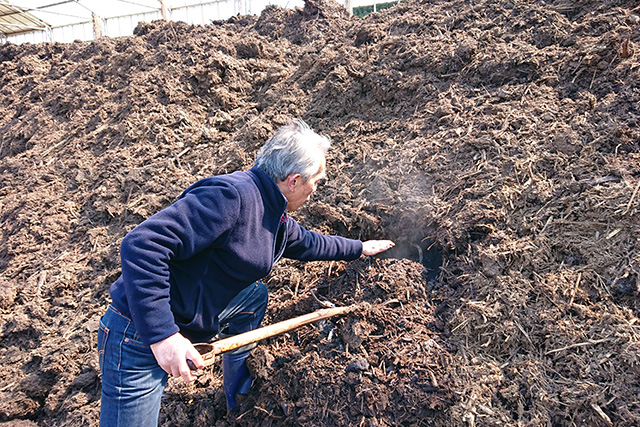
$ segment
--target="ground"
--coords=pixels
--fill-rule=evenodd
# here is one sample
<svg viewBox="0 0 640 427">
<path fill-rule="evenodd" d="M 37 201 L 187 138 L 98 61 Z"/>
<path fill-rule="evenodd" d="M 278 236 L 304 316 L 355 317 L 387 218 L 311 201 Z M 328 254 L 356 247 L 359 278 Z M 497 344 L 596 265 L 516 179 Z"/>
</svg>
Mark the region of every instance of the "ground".
<svg viewBox="0 0 640 427">
<path fill-rule="evenodd" d="M 262 342 L 250 359 L 256 382 L 236 413 L 226 414 L 218 362 L 191 384 L 170 380 L 161 412 L 161 426 L 305 425 L 356 426 L 631 426 L 640 425 L 640 331 L 638 293 L 640 260 L 640 9 L 636 1 L 410 0 L 364 18 L 349 17 L 341 6 L 328 0 L 308 0 L 303 9 L 268 8 L 259 16 L 241 16 L 204 26 L 159 22 L 138 25 L 135 36 L 68 44 L 0 45 L 0 426 L 79 426 L 98 425 L 100 380 L 96 344 L 98 319 L 110 302 L 108 288 L 120 274 L 119 244 L 129 229 L 175 200 L 182 190 L 199 178 L 249 168 L 260 145 L 279 126 L 298 116 L 332 139 L 326 183 L 295 219 L 312 230 L 363 239 L 390 238 L 399 244 L 385 256 L 365 257 L 350 263 L 282 261 L 265 280 L 271 292 L 266 324 L 320 309 L 317 299 L 359 307 L 354 313 L 320 322 Z"/>
</svg>

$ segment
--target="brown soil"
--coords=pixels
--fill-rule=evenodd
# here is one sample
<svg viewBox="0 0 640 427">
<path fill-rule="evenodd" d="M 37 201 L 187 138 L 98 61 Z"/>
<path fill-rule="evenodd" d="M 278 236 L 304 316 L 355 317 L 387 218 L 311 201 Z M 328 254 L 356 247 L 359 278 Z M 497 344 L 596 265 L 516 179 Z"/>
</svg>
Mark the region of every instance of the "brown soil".
<svg viewBox="0 0 640 427">
<path fill-rule="evenodd" d="M 205 371 L 193 385 L 171 380 L 163 403 L 161 425 L 507 426 L 640 425 L 640 331 L 638 293 L 640 258 L 640 11 L 635 0 L 576 1 L 470 0 L 409 1 L 362 19 L 347 16 L 341 7 L 325 0 L 308 0 L 303 11 L 268 7 L 259 17 L 241 16 L 202 27 L 160 22 L 139 25 L 134 36 L 86 43 L 0 46 L 0 425 L 97 426 L 100 383 L 95 346 L 98 320 L 109 302 L 108 288 L 119 274 L 119 243 L 128 230 L 175 199 L 183 189 L 201 177 L 249 168 L 257 149 L 272 132 L 291 117 L 300 117 L 334 140 L 328 167 L 329 180 L 296 219 L 311 229 L 358 238 L 392 238 L 399 244 L 387 257 L 362 258 L 354 262 L 282 262 L 266 280 L 272 293 L 266 323 L 287 319 L 320 308 L 312 294 L 339 305 L 362 304 L 354 314 L 321 322 L 263 342 L 250 360 L 258 380 L 236 414 L 226 415 L 219 364 Z"/>
</svg>

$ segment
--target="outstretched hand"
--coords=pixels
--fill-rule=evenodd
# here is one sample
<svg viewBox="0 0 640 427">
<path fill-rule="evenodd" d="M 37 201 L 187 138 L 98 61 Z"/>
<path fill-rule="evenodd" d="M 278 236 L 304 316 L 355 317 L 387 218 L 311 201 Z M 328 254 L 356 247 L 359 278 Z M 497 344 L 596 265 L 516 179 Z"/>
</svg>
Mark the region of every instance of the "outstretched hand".
<svg viewBox="0 0 640 427">
<path fill-rule="evenodd" d="M 179 333 L 175 333 L 167 338 L 151 345 L 151 349 L 157 361 L 161 368 L 174 377 L 181 377 L 187 382 L 192 382 L 197 378 L 192 372 L 186 360 L 191 360 L 193 364 L 196 368 L 201 369 L 205 366 L 201 355 L 195 348 L 192 343 Z"/>
<path fill-rule="evenodd" d="M 363 242 L 363 254 L 368 256 L 372 256 L 385 251 L 395 246 L 394 242 L 390 240 L 371 240 Z"/>
</svg>

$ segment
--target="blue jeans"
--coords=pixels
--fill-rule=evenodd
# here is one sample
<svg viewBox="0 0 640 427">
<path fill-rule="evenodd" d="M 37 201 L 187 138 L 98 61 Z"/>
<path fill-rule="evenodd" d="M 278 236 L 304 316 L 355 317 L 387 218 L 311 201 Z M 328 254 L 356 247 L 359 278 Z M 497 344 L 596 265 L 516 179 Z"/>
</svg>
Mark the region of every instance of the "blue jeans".
<svg viewBox="0 0 640 427">
<path fill-rule="evenodd" d="M 168 374 L 158 365 L 150 348 L 142 343 L 133 322 L 110 305 L 100 320 L 98 335 L 98 349 L 102 383 L 100 426 L 105 427 L 130 426 L 142 427 L 149 426 L 157 426 L 162 394 L 167 382 Z M 226 326 L 226 333 L 233 335 L 259 328 L 263 319 L 267 306 L 268 294 L 265 284 L 256 281 L 237 295 L 218 316 L 221 327 Z"/>
</svg>

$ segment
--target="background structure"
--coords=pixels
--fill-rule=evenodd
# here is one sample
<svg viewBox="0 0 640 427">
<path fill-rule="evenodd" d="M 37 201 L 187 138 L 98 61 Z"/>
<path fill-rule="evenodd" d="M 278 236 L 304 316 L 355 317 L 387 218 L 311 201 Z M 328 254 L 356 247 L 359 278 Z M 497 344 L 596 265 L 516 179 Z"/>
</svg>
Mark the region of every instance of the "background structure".
<svg viewBox="0 0 640 427">
<path fill-rule="evenodd" d="M 287 8 L 304 7 L 303 0 L 109 0 L 105 1 L 91 0 L 0 0 L 0 42 L 24 43 L 57 42 L 69 43 L 77 40 L 88 41 L 102 36 L 119 37 L 132 35 L 135 28 L 139 22 L 151 22 L 155 20 L 180 21 L 193 25 L 206 25 L 214 21 L 224 20 L 237 15 L 260 14 L 268 4 Z M 342 3 L 350 12 L 355 8 L 365 8 L 374 12 L 380 5 L 374 0 L 342 0 L 338 3 Z"/>
</svg>

